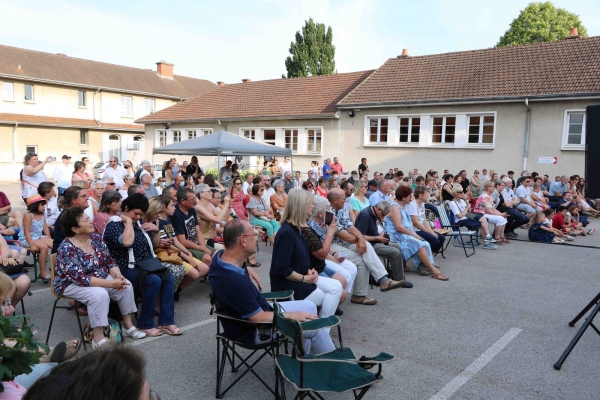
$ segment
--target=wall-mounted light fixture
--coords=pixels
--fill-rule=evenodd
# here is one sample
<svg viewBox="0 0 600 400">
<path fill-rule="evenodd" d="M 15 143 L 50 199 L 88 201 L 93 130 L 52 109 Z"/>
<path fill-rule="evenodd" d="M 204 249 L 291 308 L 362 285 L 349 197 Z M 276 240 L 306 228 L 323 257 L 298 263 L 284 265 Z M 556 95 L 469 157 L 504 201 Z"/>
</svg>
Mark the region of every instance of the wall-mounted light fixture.
<svg viewBox="0 0 600 400">
<path fill-rule="evenodd" d="M 165 123 L 164 126 L 165 129 L 169 129 L 171 125 L 167 123 Z"/>
</svg>

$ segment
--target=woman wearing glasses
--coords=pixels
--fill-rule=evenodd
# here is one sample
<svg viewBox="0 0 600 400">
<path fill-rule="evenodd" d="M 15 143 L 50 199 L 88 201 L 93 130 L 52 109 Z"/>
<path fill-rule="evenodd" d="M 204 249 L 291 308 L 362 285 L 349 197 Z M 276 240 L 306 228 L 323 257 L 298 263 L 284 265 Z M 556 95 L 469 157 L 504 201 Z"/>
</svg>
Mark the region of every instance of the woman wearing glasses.
<svg viewBox="0 0 600 400">
<path fill-rule="evenodd" d="M 243 202 L 245 195 L 242 189 L 242 181 L 240 177 L 235 177 L 232 181 L 231 186 L 229 190 L 229 194 L 231 198 L 231 207 L 235 213 L 237 217 L 243 220 L 248 221 L 248 210 L 244 207 Z"/>
<path fill-rule="evenodd" d="M 315 189 L 314 191 L 315 185 L 315 183 L 313 178 L 309 178 L 307 181 L 303 182 L 302 187 L 302 189 L 314 194 L 315 194 Z"/>
<path fill-rule="evenodd" d="M 71 186 L 64 191 L 58 203 L 58 207 L 63 210 L 54 223 L 54 230 L 53 245 L 51 253 L 52 254 L 56 253 L 59 246 L 65 238 L 65 236 L 62 229 L 61 220 L 62 215 L 66 209 L 73 207 L 80 207 L 84 209 L 88 207 L 88 190 L 75 186 Z"/>
</svg>

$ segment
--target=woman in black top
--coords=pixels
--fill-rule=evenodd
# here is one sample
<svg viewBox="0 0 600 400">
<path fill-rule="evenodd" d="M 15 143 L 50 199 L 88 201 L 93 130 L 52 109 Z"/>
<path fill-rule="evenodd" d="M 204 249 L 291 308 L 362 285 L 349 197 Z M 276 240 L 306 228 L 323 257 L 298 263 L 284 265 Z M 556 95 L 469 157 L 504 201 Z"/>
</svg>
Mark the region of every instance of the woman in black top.
<svg viewBox="0 0 600 400">
<path fill-rule="evenodd" d="M 447 174 L 442 177 L 443 182 L 441 189 L 442 196 L 442 200 L 445 201 L 452 201 L 454 199 L 452 188 L 453 190 L 452 181 L 454 177 L 452 174 Z"/>
</svg>

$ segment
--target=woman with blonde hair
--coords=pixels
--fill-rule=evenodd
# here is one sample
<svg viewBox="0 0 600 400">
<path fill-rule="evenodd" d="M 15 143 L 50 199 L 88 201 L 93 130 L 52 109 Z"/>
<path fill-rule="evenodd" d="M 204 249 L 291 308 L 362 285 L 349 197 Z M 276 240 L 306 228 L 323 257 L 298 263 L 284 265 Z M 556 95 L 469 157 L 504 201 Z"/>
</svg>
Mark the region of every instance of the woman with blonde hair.
<svg viewBox="0 0 600 400">
<path fill-rule="evenodd" d="M 369 207 L 370 205 L 369 201 L 366 196 L 368 185 L 364 180 L 359 180 L 355 183 L 353 191 L 354 195 L 351 199 L 351 211 L 354 215 L 355 219 L 358 213 L 364 209 Z"/>
<path fill-rule="evenodd" d="M 327 317 L 335 314 L 343 292 L 342 284 L 336 280 L 320 276 L 316 270 L 311 267 L 311 263 L 309 246 L 300 230 L 304 228 L 309 228 L 307 222 L 314 209 L 314 195 L 304 190 L 295 188 L 290 190 L 287 203 L 280 221 L 281 227 L 276 237 L 273 249 L 273 255 L 270 273 L 271 289 L 275 291 L 286 290 L 294 290 L 294 300 L 309 300 L 317 306 L 321 306 L 320 317 Z M 337 229 L 336 225 L 330 229 Z"/>
</svg>

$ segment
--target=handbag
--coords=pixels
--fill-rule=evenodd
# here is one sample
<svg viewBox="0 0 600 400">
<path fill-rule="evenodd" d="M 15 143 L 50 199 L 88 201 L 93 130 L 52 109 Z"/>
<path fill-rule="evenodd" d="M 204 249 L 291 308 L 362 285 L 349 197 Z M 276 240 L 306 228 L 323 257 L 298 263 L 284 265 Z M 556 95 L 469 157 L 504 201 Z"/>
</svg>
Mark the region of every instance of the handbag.
<svg viewBox="0 0 600 400">
<path fill-rule="evenodd" d="M 149 273 L 161 273 L 167 270 L 167 269 L 157 257 L 153 257 L 143 260 L 139 260 L 135 262 L 135 266 Z"/>
<path fill-rule="evenodd" d="M 156 256 L 161 262 L 165 262 L 178 265 L 182 265 L 183 261 L 177 252 L 170 253 L 166 250 L 164 249 L 160 249 L 155 251 Z"/>
<path fill-rule="evenodd" d="M 23 272 L 24 272 L 24 268 L 23 264 L 17 264 L 15 265 L 11 265 L 1 266 L 2 271 L 6 274 L 9 275 L 17 274 Z"/>
</svg>

